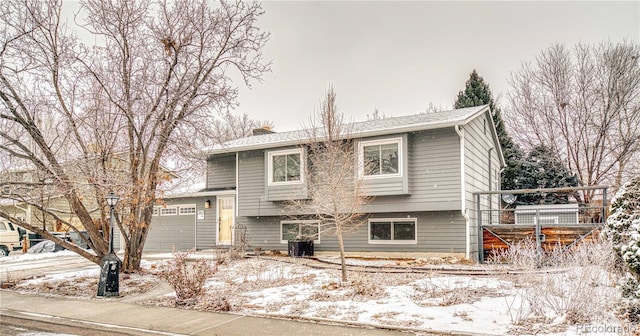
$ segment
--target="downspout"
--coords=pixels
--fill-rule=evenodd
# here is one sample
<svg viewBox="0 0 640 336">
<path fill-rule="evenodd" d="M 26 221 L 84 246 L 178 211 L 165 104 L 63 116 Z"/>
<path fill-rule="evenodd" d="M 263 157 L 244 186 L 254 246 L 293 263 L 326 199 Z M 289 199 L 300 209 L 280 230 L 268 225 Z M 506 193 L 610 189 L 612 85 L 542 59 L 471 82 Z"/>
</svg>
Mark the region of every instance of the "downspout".
<svg viewBox="0 0 640 336">
<path fill-rule="evenodd" d="M 460 127 L 460 125 L 455 125 L 454 128 L 456 132 L 460 138 L 460 151 L 461 185 L 461 213 L 465 220 L 466 225 L 465 226 L 465 251 L 465 257 L 470 260 L 470 218 L 467 213 L 466 208 L 466 190 L 465 167 L 465 142 L 464 131 Z"/>
<path fill-rule="evenodd" d="M 239 195 L 239 152 L 236 152 L 235 173 L 235 198 L 234 202 L 235 214 L 235 219 L 236 221 L 239 214 L 239 205 L 238 207 Z"/>
<path fill-rule="evenodd" d="M 490 147 L 488 151 L 488 164 L 489 186 L 488 190 L 493 192 L 493 173 L 491 152 L 496 149 L 494 147 Z M 489 212 L 490 216 L 492 216 L 493 204 L 493 197 L 491 194 L 489 197 Z"/>
</svg>

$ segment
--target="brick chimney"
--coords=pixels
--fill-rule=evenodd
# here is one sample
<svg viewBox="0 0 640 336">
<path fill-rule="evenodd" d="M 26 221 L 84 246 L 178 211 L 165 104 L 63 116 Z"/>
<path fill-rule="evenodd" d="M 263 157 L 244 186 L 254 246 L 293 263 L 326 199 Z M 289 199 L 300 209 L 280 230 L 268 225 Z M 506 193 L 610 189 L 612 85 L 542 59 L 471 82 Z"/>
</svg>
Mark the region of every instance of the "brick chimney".
<svg viewBox="0 0 640 336">
<path fill-rule="evenodd" d="M 253 129 L 252 134 L 253 136 L 260 135 L 270 134 L 275 132 L 270 129 L 272 128 L 268 126 L 264 126 L 260 128 Z"/>
</svg>

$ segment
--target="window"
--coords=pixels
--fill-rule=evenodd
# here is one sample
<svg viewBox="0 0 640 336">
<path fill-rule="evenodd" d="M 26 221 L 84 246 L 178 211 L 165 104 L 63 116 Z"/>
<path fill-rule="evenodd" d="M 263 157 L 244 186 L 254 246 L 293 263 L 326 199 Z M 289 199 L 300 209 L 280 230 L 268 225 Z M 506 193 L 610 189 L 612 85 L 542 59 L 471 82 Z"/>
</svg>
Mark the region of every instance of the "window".
<svg viewBox="0 0 640 336">
<path fill-rule="evenodd" d="M 179 209 L 179 215 L 191 215 L 196 213 L 196 206 L 194 205 L 188 205 L 184 206 L 180 206 Z"/>
<path fill-rule="evenodd" d="M 153 210 L 153 216 L 157 216 L 159 215 L 160 207 L 154 207 Z"/>
<path fill-rule="evenodd" d="M 163 207 L 165 208 L 161 208 L 160 211 L 161 216 L 168 216 L 177 215 L 177 210 L 179 210 L 175 207 Z"/>
<path fill-rule="evenodd" d="M 401 138 L 388 139 L 369 141 L 364 141 L 359 144 L 359 153 L 361 169 L 361 176 L 367 177 L 388 176 L 401 176 L 401 160 L 400 156 L 401 150 Z"/>
<path fill-rule="evenodd" d="M 375 219 L 369 220 L 369 243 L 374 244 L 413 244 L 417 243 L 417 219 L 407 218 L 409 219 Z"/>
<path fill-rule="evenodd" d="M 293 149 L 291 150 L 273 152 L 269 152 L 268 157 L 268 165 L 269 185 L 301 183 L 303 178 L 302 173 L 303 168 L 302 163 L 302 149 Z"/>
<path fill-rule="evenodd" d="M 298 238 L 305 239 L 313 239 L 316 244 L 320 241 L 319 232 L 319 221 L 281 221 L 281 243 L 286 243 L 290 240 L 293 240 Z"/>
</svg>

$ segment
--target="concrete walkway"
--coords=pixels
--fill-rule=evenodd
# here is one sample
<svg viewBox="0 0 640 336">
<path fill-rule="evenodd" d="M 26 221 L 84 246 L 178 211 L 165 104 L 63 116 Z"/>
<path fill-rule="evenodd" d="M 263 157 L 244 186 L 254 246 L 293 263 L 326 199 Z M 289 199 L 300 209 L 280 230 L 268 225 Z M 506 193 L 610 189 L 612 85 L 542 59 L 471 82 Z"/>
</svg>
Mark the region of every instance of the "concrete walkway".
<svg viewBox="0 0 640 336">
<path fill-rule="evenodd" d="M 9 290 L 0 290 L 0 325 L 23 323 L 27 325 L 66 325 L 80 335 L 197 335 L 218 335 L 233 336 L 237 335 L 266 336 L 294 335 L 306 336 L 345 335 L 358 336 L 370 335 L 375 336 L 408 335 L 407 331 L 366 328 L 267 318 L 253 317 L 223 313 L 218 313 L 162 307 L 148 306 L 122 302 L 116 299 L 97 298 L 93 299 L 77 299 L 20 294 Z"/>
</svg>

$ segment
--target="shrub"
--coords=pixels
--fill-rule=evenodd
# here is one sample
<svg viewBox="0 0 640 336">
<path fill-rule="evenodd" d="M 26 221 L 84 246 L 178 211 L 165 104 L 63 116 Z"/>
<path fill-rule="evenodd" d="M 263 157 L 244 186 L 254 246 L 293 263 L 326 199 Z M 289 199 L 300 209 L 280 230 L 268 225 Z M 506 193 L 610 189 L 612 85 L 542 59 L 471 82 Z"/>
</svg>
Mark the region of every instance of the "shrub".
<svg viewBox="0 0 640 336">
<path fill-rule="evenodd" d="M 640 276 L 640 257 L 637 253 L 640 243 L 640 208 L 640 176 L 637 176 L 621 187 L 617 194 L 613 198 L 611 206 L 611 214 L 607 219 L 607 223 L 603 233 L 605 237 L 612 241 L 615 245 L 614 247 L 619 256 L 625 263 L 636 277 Z"/>
<path fill-rule="evenodd" d="M 205 290 L 204 285 L 207 279 L 214 274 L 214 269 L 210 267 L 205 259 L 200 259 L 190 262 L 188 258 L 190 254 L 185 252 L 176 252 L 172 260 L 162 265 L 160 269 L 159 276 L 170 284 L 176 293 L 176 305 L 193 305 L 197 302 L 198 298 L 204 294 Z"/>
<path fill-rule="evenodd" d="M 611 214 L 607 220 L 607 224 L 603 233 L 613 243 L 619 262 L 624 265 L 625 275 L 619 286 L 622 298 L 619 303 L 618 308 L 621 317 L 631 322 L 636 323 L 640 322 L 640 199 L 640 176 L 637 176 L 624 185 L 613 198 L 611 208 Z"/>
<path fill-rule="evenodd" d="M 527 316 L 550 317 L 550 312 L 565 319 L 569 324 L 585 323 L 600 319 L 606 311 L 610 311 L 610 304 L 616 296 L 614 266 L 615 255 L 611 244 L 608 240 L 592 241 L 582 241 L 577 245 L 569 248 L 559 246 L 553 251 L 549 253 L 536 253 L 534 245 L 526 244 L 514 245 L 499 257 L 516 265 L 521 272 L 517 275 L 516 282 L 523 290 L 519 293 L 527 304 L 527 310 L 521 305 L 510 305 L 510 309 L 516 309 L 513 315 L 520 317 L 516 320 L 521 320 Z"/>
</svg>

